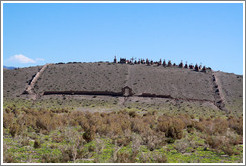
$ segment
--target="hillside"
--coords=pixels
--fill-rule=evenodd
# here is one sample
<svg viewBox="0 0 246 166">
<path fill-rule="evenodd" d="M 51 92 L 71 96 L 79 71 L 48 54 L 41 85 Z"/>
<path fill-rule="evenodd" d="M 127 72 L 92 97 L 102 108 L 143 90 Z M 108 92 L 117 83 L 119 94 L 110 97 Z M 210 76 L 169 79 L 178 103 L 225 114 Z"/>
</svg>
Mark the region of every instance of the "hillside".
<svg viewBox="0 0 246 166">
<path fill-rule="evenodd" d="M 45 91 L 105 91 L 120 92 L 124 85 L 126 79 L 127 71 L 127 67 L 123 65 L 110 65 L 103 63 L 79 63 L 77 64 L 58 64 L 49 66 L 42 75 L 34 88 L 36 92 L 41 94 Z"/>
<path fill-rule="evenodd" d="M 10 70 L 4 70 L 4 97 L 10 98 L 18 96 L 25 96 L 25 91 L 31 83 L 35 75 L 39 75 L 33 83 L 33 87 L 29 87 L 36 96 L 34 99 L 38 98 L 42 98 L 47 95 L 55 96 L 58 95 L 90 95 L 115 96 L 132 98 L 137 97 L 141 98 L 145 97 L 150 98 L 163 98 L 163 102 L 167 99 L 174 100 L 178 100 L 186 102 L 193 102 L 208 103 L 212 107 L 216 106 L 219 109 L 226 111 L 233 111 L 241 112 L 243 107 L 243 83 L 242 76 L 223 72 L 215 72 L 211 70 L 204 72 L 188 69 L 176 67 L 166 67 L 155 65 L 135 64 L 135 65 L 111 63 L 70 63 L 68 64 L 49 64 L 40 74 L 36 74 L 42 67 L 33 67 Z"/>
<path fill-rule="evenodd" d="M 3 97 L 16 97 L 21 95 L 32 79 L 35 75 L 41 68 L 42 67 L 29 67 L 27 68 L 22 68 L 11 70 L 3 70 Z"/>
</svg>

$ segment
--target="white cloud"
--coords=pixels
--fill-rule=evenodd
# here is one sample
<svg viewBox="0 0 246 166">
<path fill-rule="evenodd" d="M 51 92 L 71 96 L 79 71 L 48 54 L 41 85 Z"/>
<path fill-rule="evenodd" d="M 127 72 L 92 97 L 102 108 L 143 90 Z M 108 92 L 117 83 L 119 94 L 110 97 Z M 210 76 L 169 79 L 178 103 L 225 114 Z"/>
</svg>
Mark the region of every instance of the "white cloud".
<svg viewBox="0 0 246 166">
<path fill-rule="evenodd" d="M 17 54 L 19 55 L 15 55 L 11 57 L 10 58 L 9 60 L 13 62 L 24 63 L 22 64 L 29 63 L 37 63 L 39 61 L 44 61 L 44 59 L 38 58 L 34 60 L 35 59 L 28 58 L 28 57 L 21 54 Z"/>
</svg>

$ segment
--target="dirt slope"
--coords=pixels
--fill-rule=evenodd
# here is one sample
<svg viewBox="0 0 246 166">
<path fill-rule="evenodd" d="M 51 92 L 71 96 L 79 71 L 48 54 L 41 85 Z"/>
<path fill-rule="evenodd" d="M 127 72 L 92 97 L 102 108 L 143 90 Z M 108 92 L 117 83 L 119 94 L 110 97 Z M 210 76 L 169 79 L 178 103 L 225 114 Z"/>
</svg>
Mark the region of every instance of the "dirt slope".
<svg viewBox="0 0 246 166">
<path fill-rule="evenodd" d="M 47 68 L 42 75 L 35 86 L 35 90 L 37 93 L 41 93 L 45 91 L 107 91 L 120 92 L 123 87 L 125 83 L 127 72 L 127 68 L 125 65 L 121 65 L 101 63 L 77 63 L 75 64 L 62 64 L 52 65 Z"/>
<path fill-rule="evenodd" d="M 113 92 L 117 93 L 122 91 L 122 88 L 127 87 L 131 89 L 133 97 L 139 97 L 144 94 L 147 94 L 159 96 L 166 96 L 165 99 L 178 100 L 182 100 L 186 102 L 205 102 L 211 105 L 215 105 L 221 99 L 226 108 L 231 111 L 243 111 L 243 76 L 227 73 L 210 71 L 206 73 L 202 72 L 197 72 L 190 69 L 183 69 L 176 67 L 166 67 L 154 65 L 150 66 L 147 66 L 143 64 L 139 65 L 104 63 L 70 63 L 68 64 L 54 64 L 47 66 L 35 83 L 33 90 L 34 93 L 42 97 L 43 93 L 49 91 L 57 92 L 68 91 L 81 91 L 94 92 L 98 91 L 103 92 Z M 33 67 L 12 70 L 3 70 L 4 76 L 3 82 L 4 84 L 4 97 L 15 97 L 22 94 L 26 89 L 35 75 L 43 66 Z"/>
<path fill-rule="evenodd" d="M 130 69 L 128 84 L 129 87 L 132 87 L 133 91 L 137 94 L 146 93 L 161 95 L 169 95 L 174 98 L 193 99 L 205 100 L 209 100 L 213 101 L 214 99 L 212 85 L 212 79 L 211 74 L 207 74 L 202 72 L 196 72 L 188 69 L 172 68 L 168 68 L 170 67 L 165 68 L 162 66 L 156 66 L 134 65 L 128 65 Z"/>
<path fill-rule="evenodd" d="M 4 97 L 15 97 L 21 95 L 24 91 L 28 85 L 33 76 L 41 69 L 41 66 L 36 66 L 38 67 L 33 67 L 23 68 L 12 70 L 3 70 L 3 93 Z"/>
<path fill-rule="evenodd" d="M 226 107 L 230 110 L 243 110 L 243 76 L 230 73 L 218 72 L 214 72 L 215 76 L 216 76 L 219 87 L 221 87 L 221 91 L 220 93 L 222 97 L 223 99 L 224 97 Z"/>
</svg>

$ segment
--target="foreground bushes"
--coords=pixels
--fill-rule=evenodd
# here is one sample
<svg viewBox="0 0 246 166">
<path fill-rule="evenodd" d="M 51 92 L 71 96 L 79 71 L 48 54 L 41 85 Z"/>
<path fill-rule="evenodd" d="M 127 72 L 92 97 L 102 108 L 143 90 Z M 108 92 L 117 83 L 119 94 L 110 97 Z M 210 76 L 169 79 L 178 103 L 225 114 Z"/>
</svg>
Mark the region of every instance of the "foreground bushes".
<svg viewBox="0 0 246 166">
<path fill-rule="evenodd" d="M 173 143 L 177 140 L 184 138 L 184 131 L 191 133 L 195 131 L 199 131 L 209 147 L 230 155 L 234 154 L 232 146 L 242 143 L 243 127 L 243 119 L 234 117 L 225 118 L 201 119 L 198 122 L 189 116 L 185 115 L 167 116 L 169 115 L 159 115 L 152 113 L 148 113 L 141 115 L 135 112 L 131 112 L 123 111 L 107 113 L 88 113 L 76 111 L 71 112 L 66 110 L 57 111 L 40 109 L 39 110 L 22 108 L 23 109 L 17 109 L 13 107 L 7 107 L 4 111 L 3 125 L 10 133 L 11 137 L 15 137 L 20 135 L 24 135 L 28 132 L 32 132 L 41 133 L 47 135 L 56 129 L 65 133 L 61 135 L 52 135 L 51 137 L 52 141 L 58 143 L 66 141 L 67 143 L 71 143 L 71 147 L 62 150 L 62 154 L 67 157 L 61 158 L 62 161 L 75 161 L 77 157 L 82 154 L 80 147 L 98 138 L 108 138 L 112 140 L 114 144 L 120 147 L 128 146 L 131 142 L 136 146 L 132 149 L 139 149 L 140 145 L 144 145 L 151 151 L 158 149 L 169 143 Z M 143 160 L 149 161 L 153 159 L 160 162 L 166 162 L 165 156 L 158 154 L 149 157 L 141 156 L 137 150 L 129 154 L 122 152 L 116 153 L 114 162 L 134 162 L 137 156 Z M 55 162 L 58 160 L 49 156 L 44 156 L 44 160 L 48 162 Z M 182 146 L 181 141 L 177 146 L 178 150 L 183 153 L 188 148 Z M 69 127 L 76 127 L 78 132 L 64 132 Z M 34 148 L 40 148 L 41 144 L 37 139 L 34 144 Z M 76 135 L 76 139 L 70 140 L 70 136 L 73 139 Z M 190 144 L 186 141 L 187 147 Z M 133 137 L 133 135 L 138 135 L 138 137 Z"/>
</svg>

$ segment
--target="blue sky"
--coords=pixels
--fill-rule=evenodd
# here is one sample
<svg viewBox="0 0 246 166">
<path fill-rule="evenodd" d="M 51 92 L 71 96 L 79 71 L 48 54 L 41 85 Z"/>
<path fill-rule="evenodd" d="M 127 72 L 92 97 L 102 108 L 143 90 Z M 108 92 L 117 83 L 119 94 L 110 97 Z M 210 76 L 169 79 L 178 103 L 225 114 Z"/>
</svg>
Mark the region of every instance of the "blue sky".
<svg viewBox="0 0 246 166">
<path fill-rule="evenodd" d="M 147 58 L 155 60 L 163 59 L 178 63 L 181 61 L 196 64 L 196 63 L 208 66 L 215 70 L 238 74 L 243 74 L 243 4 L 219 3 L 203 4 L 199 3 L 195 4 L 186 3 L 178 4 L 114 4 L 86 4 L 82 3 L 76 4 L 26 4 L 10 4 L 4 3 L 3 8 L 3 64 L 7 66 L 25 67 L 30 66 L 42 65 L 46 63 L 71 62 L 85 62 L 112 61 L 116 53 L 119 60 L 120 57 L 129 58 L 133 57 L 140 58 Z"/>
</svg>

